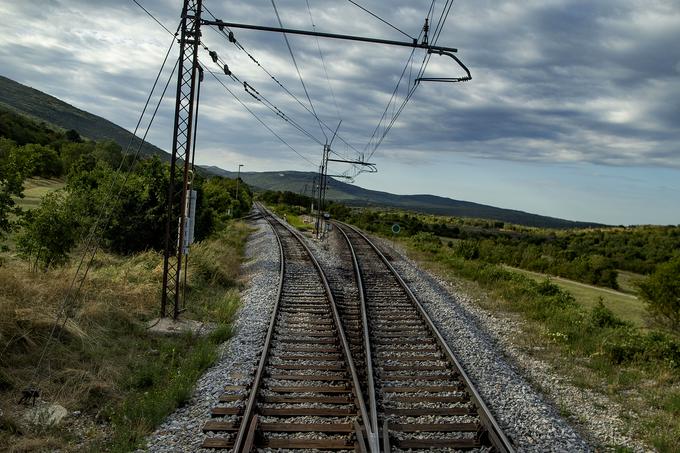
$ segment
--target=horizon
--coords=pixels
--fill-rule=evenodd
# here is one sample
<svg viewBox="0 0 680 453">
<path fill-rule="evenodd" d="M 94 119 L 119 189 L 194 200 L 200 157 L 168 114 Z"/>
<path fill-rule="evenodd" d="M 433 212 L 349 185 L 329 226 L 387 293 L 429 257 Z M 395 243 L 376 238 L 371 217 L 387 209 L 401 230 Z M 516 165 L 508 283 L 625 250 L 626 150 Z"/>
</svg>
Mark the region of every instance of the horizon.
<svg viewBox="0 0 680 453">
<path fill-rule="evenodd" d="M 421 84 L 379 148 L 365 147 L 380 171 L 374 175 L 361 175 L 355 183 L 363 188 L 401 195 L 426 194 L 563 219 L 617 225 L 680 225 L 680 48 L 674 45 L 680 38 L 680 3 L 640 5 L 632 1 L 591 3 L 567 0 L 550 4 L 499 2 L 456 3 L 438 44 L 458 46 L 459 56 L 472 71 L 472 82 L 453 84 Z M 54 0 L 46 5 L 2 3 L 0 10 L 8 20 L 0 48 L 4 66 L 2 75 L 132 130 L 170 40 L 166 32 L 131 2 Z M 316 41 L 291 36 L 290 42 L 320 119 L 332 125 L 343 119 L 340 135 L 360 150 L 377 124 L 410 52 L 350 44 L 340 46 L 321 40 L 319 46 L 325 59 L 321 66 Z M 243 171 L 315 171 L 322 150 L 232 84 L 235 94 L 300 154 L 296 154 L 261 127 L 209 76 L 201 102 L 197 146 L 197 163 L 228 169 L 244 163 Z M 284 27 L 311 29 L 310 15 L 317 30 L 400 39 L 399 34 L 352 6 L 325 1 L 311 2 L 310 11 L 291 1 L 282 1 L 280 9 Z M 217 34 L 206 30 L 203 37 L 243 80 L 247 80 L 311 134 L 323 140 L 316 120 L 286 95 L 251 61 Z M 236 37 L 299 99 L 307 99 L 281 36 L 239 30 Z M 418 35 L 428 3 L 366 1 L 367 7 L 411 34 Z M 277 26 L 268 2 L 214 2 L 208 5 L 218 18 Z M 147 141 L 169 150 L 174 100 L 167 96 Z M 163 23 L 173 29 L 180 12 L 174 3 L 160 0 L 139 1 Z M 456 69 L 440 56 L 429 64 L 427 76 L 445 76 Z M 337 152 L 352 155 L 352 149 L 337 142 Z M 56 26 L 47 29 L 40 24 L 48 19 Z M 398 107 L 403 88 L 397 89 Z M 203 63 L 211 61 L 201 52 Z M 167 68 L 160 79 L 170 76 Z"/>
</svg>

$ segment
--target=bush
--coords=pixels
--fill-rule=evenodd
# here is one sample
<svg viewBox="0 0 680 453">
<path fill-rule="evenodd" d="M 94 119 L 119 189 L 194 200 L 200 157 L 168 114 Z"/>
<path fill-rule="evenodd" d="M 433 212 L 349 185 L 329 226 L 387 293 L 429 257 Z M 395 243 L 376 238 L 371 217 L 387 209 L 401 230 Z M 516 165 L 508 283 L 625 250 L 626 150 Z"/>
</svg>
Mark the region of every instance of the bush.
<svg viewBox="0 0 680 453">
<path fill-rule="evenodd" d="M 654 273 L 645 280 L 639 283 L 640 296 L 647 304 L 647 308 L 651 315 L 677 333 L 680 333 L 680 254 L 666 263 L 659 265 Z"/>
<path fill-rule="evenodd" d="M 420 232 L 412 236 L 411 240 L 414 244 L 419 250 L 432 253 L 436 253 L 441 247 L 441 240 L 436 236 L 432 233 L 426 232 Z"/>
<path fill-rule="evenodd" d="M 602 297 L 600 295 L 597 305 L 591 309 L 590 321 L 593 326 L 600 328 L 614 328 L 628 325 L 627 323 L 616 317 L 614 313 L 604 305 Z"/>
<path fill-rule="evenodd" d="M 461 257 L 467 260 L 473 260 L 478 259 L 480 255 L 479 244 L 475 241 L 468 240 L 464 240 L 459 242 L 456 248 L 456 254 Z"/>
<path fill-rule="evenodd" d="M 39 207 L 26 213 L 23 223 L 23 228 L 17 239 L 17 249 L 22 256 L 32 261 L 33 270 L 40 268 L 47 270 L 50 266 L 64 264 L 68 259 L 68 254 L 74 245 L 76 237 L 75 224 L 72 214 L 68 206 L 68 199 L 64 193 L 60 191 L 45 195 Z"/>
</svg>

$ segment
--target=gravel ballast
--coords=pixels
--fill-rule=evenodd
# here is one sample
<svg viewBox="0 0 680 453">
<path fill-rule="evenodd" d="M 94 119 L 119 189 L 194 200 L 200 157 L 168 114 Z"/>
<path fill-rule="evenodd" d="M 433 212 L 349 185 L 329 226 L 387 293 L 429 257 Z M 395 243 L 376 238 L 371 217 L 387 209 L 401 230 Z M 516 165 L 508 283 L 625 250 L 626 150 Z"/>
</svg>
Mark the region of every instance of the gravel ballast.
<svg viewBox="0 0 680 453">
<path fill-rule="evenodd" d="M 505 432 L 519 451 L 589 451 L 593 449 L 576 430 L 572 428 L 529 382 L 507 356 L 494 331 L 488 328 L 494 321 L 491 314 L 475 306 L 467 296 L 455 290 L 421 269 L 416 264 L 399 253 L 391 252 L 392 264 L 410 286 L 461 363 Z M 335 272 L 343 265 L 338 258 L 338 247 L 344 247 L 344 240 L 340 240 L 339 235 L 334 231 L 323 244 L 311 240 L 313 249 L 328 272 Z"/>
<path fill-rule="evenodd" d="M 522 321 L 503 317 L 483 309 L 457 285 L 442 280 L 421 268 L 390 243 L 378 240 L 382 248 L 389 251 L 392 264 L 410 286 L 461 363 L 501 426 L 518 450 L 523 452 L 546 451 L 592 451 L 602 446 L 623 445 L 638 451 L 651 450 L 626 436 L 624 423 L 619 415 L 624 409 L 612 403 L 603 396 L 572 386 L 546 363 L 529 356 L 513 344 L 512 336 L 523 329 Z M 147 439 L 146 452 L 202 451 L 200 446 L 205 436 L 200 429 L 210 417 L 210 408 L 219 405 L 218 399 L 225 385 L 249 385 L 259 358 L 278 287 L 279 260 L 278 245 L 269 225 L 263 219 L 254 223 L 258 230 L 249 237 L 246 249 L 247 262 L 242 266 L 246 286 L 241 296 L 242 305 L 237 316 L 234 336 L 220 347 L 219 360 L 198 380 L 192 400 L 175 412 Z M 311 248 L 327 272 L 338 272 L 342 265 L 338 251 L 345 243 L 335 231 L 323 242 L 308 240 Z M 579 418 L 578 430 L 561 416 L 557 407 L 565 407 Z"/>
<path fill-rule="evenodd" d="M 224 385 L 249 385 L 261 354 L 271 314 L 276 301 L 279 275 L 279 252 L 277 242 L 269 224 L 262 218 L 252 224 L 258 230 L 249 236 L 245 250 L 246 260 L 242 267 L 242 273 L 246 286 L 241 294 L 241 305 L 236 318 L 233 337 L 220 346 L 218 360 L 198 381 L 192 397 L 188 403 L 171 414 L 157 430 L 147 438 L 145 451 L 156 452 L 202 451 L 200 446 L 206 436 L 202 432 L 203 424 L 211 418 L 210 413 L 211 408 L 219 405 L 218 398 L 224 392 Z"/>
</svg>

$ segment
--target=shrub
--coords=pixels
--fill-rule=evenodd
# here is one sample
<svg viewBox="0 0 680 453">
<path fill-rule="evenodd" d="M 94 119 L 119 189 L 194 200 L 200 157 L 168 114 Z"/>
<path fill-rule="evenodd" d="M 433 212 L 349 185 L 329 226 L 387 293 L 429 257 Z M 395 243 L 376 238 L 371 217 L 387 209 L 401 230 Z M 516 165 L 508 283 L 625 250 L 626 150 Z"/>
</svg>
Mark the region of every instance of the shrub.
<svg viewBox="0 0 680 453">
<path fill-rule="evenodd" d="M 591 309 L 590 322 L 593 326 L 601 328 L 614 328 L 628 325 L 626 322 L 616 317 L 614 313 L 604 305 L 602 296 L 600 296 L 597 305 Z"/>
<path fill-rule="evenodd" d="M 23 228 L 17 239 L 17 249 L 22 256 L 31 260 L 34 271 L 41 267 L 44 271 L 51 266 L 65 263 L 68 259 L 68 254 L 75 243 L 76 234 L 75 230 L 75 223 L 67 204 L 67 198 L 63 192 L 54 192 L 44 196 L 39 207 L 26 213 L 23 223 Z"/>
<path fill-rule="evenodd" d="M 645 280 L 639 283 L 640 296 L 647 304 L 647 308 L 651 315 L 677 333 L 680 333 L 680 254 L 666 263 L 659 265 L 654 273 Z"/>
<path fill-rule="evenodd" d="M 456 248 L 456 254 L 461 257 L 467 260 L 473 260 L 479 258 L 480 254 L 479 248 L 479 244 L 475 241 L 468 240 L 464 240 L 459 242 Z"/>
<path fill-rule="evenodd" d="M 436 236 L 432 233 L 426 232 L 420 232 L 412 236 L 411 240 L 414 244 L 419 250 L 428 252 L 435 253 L 441 248 L 441 240 Z"/>
</svg>

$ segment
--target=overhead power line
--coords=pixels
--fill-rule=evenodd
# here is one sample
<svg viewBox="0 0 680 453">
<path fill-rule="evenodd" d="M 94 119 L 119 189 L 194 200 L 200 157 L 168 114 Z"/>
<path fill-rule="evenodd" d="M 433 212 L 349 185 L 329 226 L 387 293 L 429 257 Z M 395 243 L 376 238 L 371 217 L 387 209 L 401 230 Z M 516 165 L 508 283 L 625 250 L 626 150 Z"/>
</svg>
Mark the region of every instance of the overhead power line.
<svg viewBox="0 0 680 453">
<path fill-rule="evenodd" d="M 204 65 L 199 62 L 204 69 L 209 72 L 228 93 L 235 99 L 261 124 L 271 133 L 290 149 L 299 156 L 310 164 L 313 165 L 317 165 L 310 160 L 299 152 L 265 123 L 255 112 L 251 109 L 228 87 L 218 78 L 216 74 Z"/>
<path fill-rule="evenodd" d="M 255 64 L 277 84 L 287 94 L 319 122 L 328 132 L 334 132 L 334 129 L 325 122 L 293 93 L 275 76 L 250 52 L 244 46 L 235 36 L 229 28 L 225 26 L 220 28 L 211 27 L 214 31 L 233 44 L 248 56 L 251 61 Z M 357 157 L 363 154 L 356 147 L 345 139 L 341 134 L 337 134 L 337 138 L 356 153 Z M 205 11 L 217 22 L 217 17 L 206 7 L 204 6 Z"/>
<path fill-rule="evenodd" d="M 298 65 L 291 46 L 286 33 L 283 33 L 284 39 L 290 55 L 303 88 L 312 110 L 319 123 L 319 126 L 327 142 L 328 138 L 320 121 L 317 114 L 308 91 L 303 79 L 301 72 Z M 283 28 L 283 24 L 276 5 L 275 0 L 271 0 L 272 5 L 279 24 L 281 28 Z"/>
<path fill-rule="evenodd" d="M 316 165 L 306 157 L 300 153 L 272 129 L 239 98 L 218 78 L 216 74 L 204 65 L 199 62 L 202 68 L 210 73 L 245 109 L 272 134 L 294 152 L 310 164 Z M 131 0 L 141 8 L 157 23 L 165 30 L 174 37 L 175 35 L 150 12 L 135 0 Z M 215 16 L 205 7 L 204 9 L 215 19 Z M 232 79 L 239 82 L 241 81 L 234 75 Z M 209 53 L 210 49 L 206 46 L 203 46 Z M 316 139 L 313 139 L 319 143 L 322 143 Z M 220 61 L 224 64 L 222 60 L 217 60 Z"/>
<path fill-rule="evenodd" d="M 328 85 L 336 110 L 337 117 L 339 121 L 342 121 L 339 108 L 331 82 L 328 73 L 324 57 L 321 48 L 318 36 L 315 37 L 318 50 L 322 65 Z M 314 31 L 316 31 L 316 26 L 312 14 L 310 5 L 309 0 L 305 0 L 306 2 L 311 24 Z"/>
<path fill-rule="evenodd" d="M 346 0 L 366 12 L 375 18 L 389 26 L 407 37 L 413 40 L 417 39 L 387 21 L 363 6 L 352 0 Z"/>
</svg>

